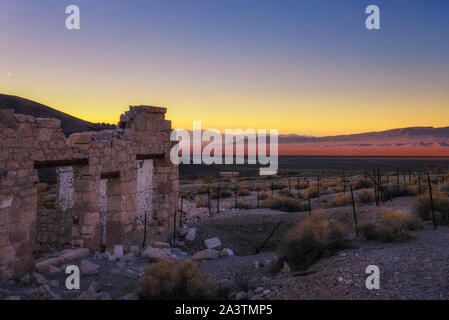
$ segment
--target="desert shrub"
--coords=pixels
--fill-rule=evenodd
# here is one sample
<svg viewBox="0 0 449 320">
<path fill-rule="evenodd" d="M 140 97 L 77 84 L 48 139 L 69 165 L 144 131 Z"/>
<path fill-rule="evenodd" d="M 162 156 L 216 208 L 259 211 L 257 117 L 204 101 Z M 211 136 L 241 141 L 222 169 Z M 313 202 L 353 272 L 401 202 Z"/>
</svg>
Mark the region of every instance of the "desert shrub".
<svg viewBox="0 0 449 320">
<path fill-rule="evenodd" d="M 181 193 L 181 197 L 184 199 L 191 200 L 195 200 L 195 193 L 191 190 L 189 191 L 182 191 Z"/>
<path fill-rule="evenodd" d="M 360 225 L 359 230 L 366 240 L 374 240 L 384 242 L 399 243 L 408 240 L 410 237 L 408 230 L 416 230 L 422 228 L 422 221 L 417 217 L 399 210 L 385 209 L 369 217 Z"/>
<path fill-rule="evenodd" d="M 329 205 L 331 207 L 341 207 L 349 205 L 351 202 L 351 198 L 349 194 L 338 194 L 340 195 L 336 195 L 332 200 Z"/>
<path fill-rule="evenodd" d="M 209 206 L 209 202 L 206 198 L 202 197 L 199 197 L 196 201 L 195 206 L 197 207 L 195 208 L 199 208 L 208 207 Z"/>
<path fill-rule="evenodd" d="M 269 189 L 272 190 L 281 190 L 286 188 L 287 186 L 282 182 L 276 182 L 272 184 L 270 182 Z"/>
<path fill-rule="evenodd" d="M 157 300 L 175 300 L 204 299 L 213 298 L 215 287 L 211 282 L 208 275 L 203 273 L 194 262 L 189 260 L 181 263 L 176 263 L 171 260 L 162 260 L 145 268 L 145 272 L 139 283 L 141 296 L 146 299 Z"/>
<path fill-rule="evenodd" d="M 280 249 L 280 257 L 278 264 L 282 265 L 285 260 L 291 268 L 298 270 L 306 269 L 320 259 L 337 251 L 344 247 L 344 240 L 347 233 L 346 229 L 339 223 L 326 217 L 322 211 L 315 211 L 302 222 L 289 231 L 283 240 Z"/>
<path fill-rule="evenodd" d="M 232 208 L 239 209 L 249 209 L 252 207 L 249 204 L 243 201 L 237 201 L 237 203 L 234 203 L 232 206 Z"/>
<path fill-rule="evenodd" d="M 383 187 L 383 192 L 380 193 L 381 198 L 382 202 L 388 200 L 386 196 L 384 195 L 386 194 L 391 198 L 410 196 L 416 196 L 418 192 L 416 187 L 414 187 L 407 185 L 396 185 L 395 185 L 387 187 Z"/>
<path fill-rule="evenodd" d="M 375 199 L 374 192 L 373 192 L 369 190 L 364 190 L 360 192 L 359 191 L 358 197 L 358 201 L 363 204 L 365 204 L 373 202 Z"/>
<path fill-rule="evenodd" d="M 278 195 L 287 197 L 296 198 L 297 198 L 297 194 L 291 193 L 293 192 L 288 191 L 288 189 L 285 189 L 280 191 L 279 190 Z"/>
<path fill-rule="evenodd" d="M 313 186 L 304 190 L 304 199 L 308 199 L 317 198 L 318 196 L 318 191 L 317 186 Z M 321 190 L 320 191 L 321 193 Z"/>
<path fill-rule="evenodd" d="M 250 191 L 247 189 L 238 189 L 237 193 L 239 197 L 240 196 L 246 196 L 250 195 Z"/>
<path fill-rule="evenodd" d="M 266 191 L 267 189 L 267 188 L 266 184 L 257 184 L 256 186 L 255 184 L 254 190 L 257 191 Z"/>
<path fill-rule="evenodd" d="M 194 193 L 199 194 L 206 194 L 208 192 L 209 186 L 207 185 L 199 185 L 201 186 L 196 186 L 193 190 Z"/>
<path fill-rule="evenodd" d="M 261 192 L 260 194 L 259 192 L 259 200 L 265 200 L 269 195 L 269 194 L 265 192 Z"/>
<path fill-rule="evenodd" d="M 269 195 L 265 200 L 263 200 L 261 205 L 264 207 L 270 208 L 274 210 L 277 210 L 289 212 L 296 212 L 305 211 L 307 210 L 307 206 L 300 201 L 296 199 L 291 198 L 282 196 L 273 196 Z"/>
<path fill-rule="evenodd" d="M 372 187 L 372 183 L 369 178 L 366 179 L 366 183 L 364 178 L 359 178 L 355 183 L 354 185 L 353 183 L 354 190 L 363 189 L 369 188 Z"/>
<path fill-rule="evenodd" d="M 449 194 L 449 183 L 447 183 L 443 184 L 440 188 L 441 192 L 448 194 Z"/>
<path fill-rule="evenodd" d="M 225 188 L 220 187 L 219 193 L 220 197 L 220 199 L 228 198 L 232 196 L 233 194 L 234 193 L 230 190 Z M 213 191 L 211 194 L 211 198 L 213 199 L 217 199 L 218 197 L 218 192 L 217 194 L 218 189 L 216 188 L 215 187 Z"/>
<path fill-rule="evenodd" d="M 432 199 L 433 199 L 435 215 L 436 217 L 436 222 L 439 224 L 445 224 L 449 223 L 449 198 L 442 195 L 443 194 L 434 193 Z M 431 206 L 429 194 L 420 194 L 416 199 L 413 206 L 415 210 L 418 214 L 423 220 L 432 220 L 431 211 Z"/>
<path fill-rule="evenodd" d="M 124 296 L 131 293 L 136 292 L 137 288 L 137 286 L 135 282 L 126 282 L 121 285 L 120 290 L 121 296 Z"/>
</svg>

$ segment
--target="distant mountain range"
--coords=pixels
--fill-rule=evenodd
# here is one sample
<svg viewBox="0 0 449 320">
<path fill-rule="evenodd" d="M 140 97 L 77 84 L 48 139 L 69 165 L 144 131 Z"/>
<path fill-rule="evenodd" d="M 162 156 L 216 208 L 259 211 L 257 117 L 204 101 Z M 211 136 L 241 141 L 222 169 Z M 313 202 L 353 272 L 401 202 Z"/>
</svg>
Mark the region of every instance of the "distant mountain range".
<svg viewBox="0 0 449 320">
<path fill-rule="evenodd" d="M 279 135 L 279 154 L 284 155 L 334 155 L 367 156 L 379 155 L 390 156 L 449 156 L 449 127 L 409 127 L 383 131 L 354 134 L 319 137 L 307 136 L 293 134 Z M 60 119 L 63 132 L 67 135 L 75 132 L 92 131 L 114 128 L 114 125 L 88 122 L 36 102 L 19 97 L 0 94 L 0 109 L 14 109 L 15 113 L 31 115 L 35 117 Z"/>
<path fill-rule="evenodd" d="M 67 136 L 73 133 L 87 131 L 98 131 L 100 130 L 114 128 L 114 125 L 107 124 L 93 123 L 86 121 L 80 119 L 59 111 L 55 109 L 39 103 L 19 97 L 15 96 L 0 94 L 0 109 L 13 109 L 16 114 L 24 114 L 33 116 L 37 118 L 55 118 L 61 120 L 61 124 L 62 130 Z"/>
</svg>

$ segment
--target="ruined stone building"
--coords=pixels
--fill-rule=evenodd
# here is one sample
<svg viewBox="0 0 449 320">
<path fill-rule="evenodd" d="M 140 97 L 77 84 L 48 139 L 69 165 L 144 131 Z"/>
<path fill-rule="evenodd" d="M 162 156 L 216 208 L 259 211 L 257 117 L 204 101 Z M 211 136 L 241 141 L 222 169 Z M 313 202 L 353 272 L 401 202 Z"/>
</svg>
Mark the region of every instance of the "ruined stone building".
<svg viewBox="0 0 449 320">
<path fill-rule="evenodd" d="M 35 264 L 36 250 L 48 244 L 55 246 L 83 247 L 99 251 L 117 244 L 129 245 L 133 244 L 142 245 L 145 232 L 147 245 L 156 240 L 166 240 L 173 225 L 173 214 L 178 202 L 178 167 L 172 164 L 169 157 L 172 144 L 170 140 L 171 122 L 165 119 L 166 108 L 143 106 L 135 106 L 122 115 L 116 129 L 72 134 L 67 138 L 61 131 L 60 120 L 16 114 L 11 110 L 0 110 L 0 280 L 17 276 L 31 270 Z M 43 168 L 56 168 L 57 183 L 53 198 L 37 196 L 47 190 L 39 185 L 38 170 Z M 46 203 L 54 204 L 45 208 Z"/>
</svg>

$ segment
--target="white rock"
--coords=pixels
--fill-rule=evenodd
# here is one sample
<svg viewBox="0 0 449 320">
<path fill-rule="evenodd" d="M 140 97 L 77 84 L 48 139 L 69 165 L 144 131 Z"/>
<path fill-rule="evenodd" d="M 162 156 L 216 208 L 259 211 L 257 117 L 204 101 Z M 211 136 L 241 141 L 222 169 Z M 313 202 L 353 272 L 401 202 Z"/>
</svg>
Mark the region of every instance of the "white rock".
<svg viewBox="0 0 449 320">
<path fill-rule="evenodd" d="M 269 294 L 270 292 L 271 294 L 271 290 L 267 289 L 265 291 L 264 289 L 262 293 L 264 296 Z"/>
<path fill-rule="evenodd" d="M 153 247 L 161 249 L 166 248 L 170 248 L 170 244 L 165 242 L 160 242 L 156 241 L 153 243 Z"/>
<path fill-rule="evenodd" d="M 121 245 L 115 245 L 114 248 L 114 254 L 118 260 L 119 259 L 123 256 L 123 246 Z"/>
<path fill-rule="evenodd" d="M 217 259 L 219 255 L 218 251 L 214 249 L 204 249 L 206 250 L 202 250 L 196 253 L 195 254 L 193 257 L 194 260 L 207 260 L 205 259 L 212 260 Z"/>
<path fill-rule="evenodd" d="M 143 257 L 148 258 L 150 262 L 156 262 L 161 260 L 170 259 L 172 258 L 171 254 L 169 249 L 161 249 L 150 247 L 148 247 L 142 254 Z"/>
<path fill-rule="evenodd" d="M 204 241 L 205 248 L 209 249 L 213 249 L 221 246 L 222 244 L 219 238 L 215 237 L 214 238 L 210 238 L 205 240 Z"/>
<path fill-rule="evenodd" d="M 195 240 L 196 236 L 196 228 L 191 228 L 187 233 L 186 238 L 185 236 L 185 241 L 192 242 Z"/>
</svg>

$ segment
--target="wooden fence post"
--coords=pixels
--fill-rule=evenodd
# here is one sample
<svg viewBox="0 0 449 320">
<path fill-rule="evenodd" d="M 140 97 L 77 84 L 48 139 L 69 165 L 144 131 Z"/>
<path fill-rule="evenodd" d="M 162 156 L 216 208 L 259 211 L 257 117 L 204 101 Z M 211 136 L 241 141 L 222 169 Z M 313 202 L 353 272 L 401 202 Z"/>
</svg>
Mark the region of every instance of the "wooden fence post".
<svg viewBox="0 0 449 320">
<path fill-rule="evenodd" d="M 355 205 L 354 196 L 353 191 L 352 184 L 350 184 L 351 195 L 352 201 L 353 211 L 354 219 L 356 234 L 356 238 L 358 238 L 358 228 L 356 212 Z"/>
<path fill-rule="evenodd" d="M 220 195 L 220 187 L 218 183 L 217 188 L 217 213 L 219 213 L 219 209 Z"/>
<path fill-rule="evenodd" d="M 211 213 L 211 208 L 210 193 L 210 186 L 208 186 L 207 195 L 208 193 L 208 211 L 210 215 Z"/>
<path fill-rule="evenodd" d="M 436 222 L 434 208 L 433 200 L 432 196 L 432 192 L 431 181 L 429 173 L 427 173 L 428 181 L 429 193 L 431 208 L 432 218 L 434 229 L 436 229 Z"/>
</svg>

